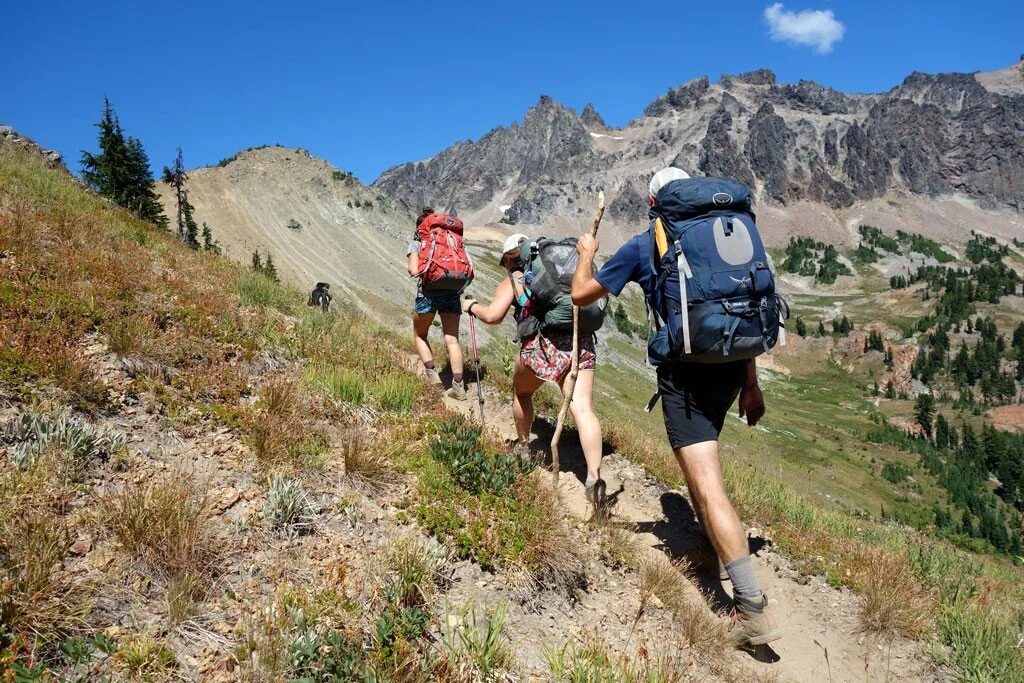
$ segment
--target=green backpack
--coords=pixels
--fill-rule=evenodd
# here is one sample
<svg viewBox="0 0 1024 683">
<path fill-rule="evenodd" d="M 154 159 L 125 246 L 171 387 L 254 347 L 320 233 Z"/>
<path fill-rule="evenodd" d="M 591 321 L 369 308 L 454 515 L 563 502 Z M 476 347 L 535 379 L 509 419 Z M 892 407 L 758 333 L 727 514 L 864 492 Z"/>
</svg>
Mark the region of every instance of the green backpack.
<svg viewBox="0 0 1024 683">
<path fill-rule="evenodd" d="M 572 237 L 557 240 L 542 237 L 525 242 L 521 247 L 521 265 L 524 275 L 523 282 L 531 302 L 528 307 L 530 316 L 535 319 L 540 330 L 551 329 L 572 331 L 573 307 L 571 296 L 571 282 L 579 260 L 576 248 L 577 239 Z M 607 296 L 586 306 L 580 307 L 579 316 L 580 332 L 586 334 L 595 332 L 603 326 L 607 305 Z M 523 334 L 523 327 L 520 323 L 520 339 L 529 336 Z"/>
</svg>

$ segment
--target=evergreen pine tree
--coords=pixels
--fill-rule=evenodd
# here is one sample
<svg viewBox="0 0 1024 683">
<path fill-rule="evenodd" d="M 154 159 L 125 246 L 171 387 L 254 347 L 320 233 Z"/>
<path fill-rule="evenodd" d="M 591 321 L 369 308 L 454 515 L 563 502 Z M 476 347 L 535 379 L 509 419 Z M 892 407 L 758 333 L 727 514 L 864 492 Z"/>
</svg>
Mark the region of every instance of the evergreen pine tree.
<svg viewBox="0 0 1024 683">
<path fill-rule="evenodd" d="M 915 402 L 915 420 L 920 426 L 925 437 L 930 441 L 933 433 L 933 422 L 935 410 L 934 405 L 934 397 L 929 393 L 919 394 Z"/>
<path fill-rule="evenodd" d="M 177 209 L 177 233 L 180 240 L 195 250 L 199 248 L 198 233 L 198 227 L 193 216 L 194 207 L 188 202 L 188 192 L 186 186 L 188 176 L 184 168 L 182 151 L 179 147 L 172 167 L 164 167 L 162 177 L 163 181 L 174 189 Z"/>
<path fill-rule="evenodd" d="M 83 181 L 90 189 L 138 215 L 142 219 L 164 226 L 166 221 L 156 195 L 152 173 L 149 168 L 149 160 L 140 141 L 136 138 L 126 137 L 109 100 L 105 98 L 103 116 L 96 125 L 100 132 L 98 138 L 99 153 L 83 151 L 81 160 Z"/>
<path fill-rule="evenodd" d="M 100 131 L 98 141 L 100 151 L 97 155 L 83 150 L 81 159 L 83 180 L 86 186 L 98 194 L 108 198 L 122 206 L 123 190 L 127 183 L 127 144 L 119 122 L 108 99 L 105 98 L 103 116 L 96 126 Z"/>
<path fill-rule="evenodd" d="M 896 399 L 896 392 L 894 384 L 892 381 L 887 383 L 885 395 L 886 398 L 891 400 Z"/>
<path fill-rule="evenodd" d="M 950 445 L 950 433 L 949 424 L 946 418 L 940 412 L 935 419 L 935 444 L 938 449 L 948 449 Z"/>
<path fill-rule="evenodd" d="M 805 322 L 798 316 L 795 321 L 795 330 L 796 334 L 802 337 L 807 337 L 807 330 Z"/>
<path fill-rule="evenodd" d="M 275 283 L 279 283 L 280 281 L 275 267 L 273 262 L 272 255 L 268 252 L 264 263 L 263 270 L 264 274 Z"/>
<path fill-rule="evenodd" d="M 263 272 L 263 266 L 259 251 L 255 249 L 252 255 L 251 266 L 252 270 L 259 272 Z"/>
<path fill-rule="evenodd" d="M 140 218 L 161 226 L 166 226 L 167 220 L 163 213 L 163 209 L 158 199 L 148 157 L 141 143 L 137 138 L 129 137 L 127 141 L 127 172 L 129 184 L 126 194 L 127 208 L 135 212 Z"/>
<path fill-rule="evenodd" d="M 817 331 L 817 335 L 818 337 L 822 337 L 826 335 L 826 330 L 823 321 L 819 321 L 819 323 Z"/>
<path fill-rule="evenodd" d="M 222 251 L 219 242 L 213 238 L 212 230 L 204 220 L 202 225 L 203 247 L 204 250 L 220 255 Z"/>
</svg>

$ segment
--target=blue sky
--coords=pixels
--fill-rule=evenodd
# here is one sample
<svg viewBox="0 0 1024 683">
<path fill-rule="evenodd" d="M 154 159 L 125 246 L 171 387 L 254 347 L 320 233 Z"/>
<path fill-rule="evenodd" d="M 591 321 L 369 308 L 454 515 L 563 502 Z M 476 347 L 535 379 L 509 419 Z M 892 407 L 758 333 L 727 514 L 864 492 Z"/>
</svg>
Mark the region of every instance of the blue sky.
<svg viewBox="0 0 1024 683">
<path fill-rule="evenodd" d="M 712 78 L 766 66 L 787 82 L 806 78 L 847 91 L 886 91 L 914 70 L 929 72 L 990 70 L 1014 64 L 1023 50 L 1024 1 L 912 2 L 863 1 L 642 3 L 593 1 L 441 2 L 238 2 L 234 0 L 123 2 L 89 2 L 11 2 L 4 7 L 0 29 L 0 121 L 61 152 L 76 170 L 81 148 L 92 148 L 104 94 L 110 97 L 127 132 L 142 139 L 156 170 L 171 161 L 179 144 L 190 167 L 211 164 L 247 146 L 272 143 L 305 148 L 369 182 L 390 165 L 430 156 L 455 141 L 478 137 L 496 125 L 515 122 L 543 93 L 579 110 L 591 100 L 610 124 L 624 125 L 667 88 L 703 74 Z"/>
</svg>

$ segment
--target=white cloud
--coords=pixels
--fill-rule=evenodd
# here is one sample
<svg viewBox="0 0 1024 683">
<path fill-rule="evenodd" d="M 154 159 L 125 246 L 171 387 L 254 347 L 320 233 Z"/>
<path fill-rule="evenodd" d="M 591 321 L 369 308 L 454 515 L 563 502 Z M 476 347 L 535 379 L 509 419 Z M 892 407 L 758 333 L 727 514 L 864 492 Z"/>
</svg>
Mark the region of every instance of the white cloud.
<svg viewBox="0 0 1024 683">
<path fill-rule="evenodd" d="M 834 44 L 842 40 L 845 30 L 844 24 L 834 18 L 832 10 L 805 10 L 797 12 L 785 10 L 782 3 L 776 3 L 765 8 L 764 17 L 768 25 L 770 38 L 774 41 L 782 41 L 804 46 L 812 47 L 819 53 L 824 54 L 830 52 Z"/>
</svg>

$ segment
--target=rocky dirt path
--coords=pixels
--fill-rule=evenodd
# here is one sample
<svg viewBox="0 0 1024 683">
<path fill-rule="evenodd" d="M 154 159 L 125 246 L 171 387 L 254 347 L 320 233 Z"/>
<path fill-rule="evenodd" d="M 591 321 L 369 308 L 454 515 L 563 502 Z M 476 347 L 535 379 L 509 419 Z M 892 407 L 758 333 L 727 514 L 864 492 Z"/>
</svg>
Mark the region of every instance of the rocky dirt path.
<svg viewBox="0 0 1024 683">
<path fill-rule="evenodd" d="M 727 655 L 740 670 L 753 668 L 756 680 L 773 679 L 799 681 L 944 681 L 944 676 L 922 652 L 918 644 L 901 638 L 885 643 L 861 634 L 857 626 L 861 600 L 849 590 L 830 587 L 822 577 L 802 575 L 793 569 L 787 558 L 772 549 L 771 539 L 761 530 L 750 528 L 749 533 L 756 569 L 785 637 L 752 653 L 738 650 Z M 632 530 L 644 552 L 665 554 L 674 559 L 684 559 L 696 547 L 696 521 L 686 496 L 652 477 L 644 468 L 608 450 L 603 461 L 602 475 L 608 484 L 612 520 Z M 581 523 L 593 514 L 583 492 L 585 466 L 574 430 L 567 429 L 563 437 L 559 492 L 567 512 Z M 509 399 L 487 389 L 485 411 L 488 428 L 503 438 L 515 438 Z M 726 611 L 730 603 L 729 583 L 707 575 L 698 575 L 699 587 L 715 610 Z M 467 384 L 469 397 L 464 401 L 444 399 L 449 408 L 477 420 L 476 385 Z M 544 420 L 535 421 L 533 446 L 547 452 L 553 426 Z M 701 599 L 695 589 L 693 599 Z"/>
</svg>

